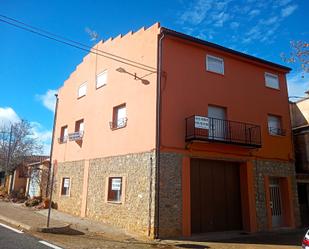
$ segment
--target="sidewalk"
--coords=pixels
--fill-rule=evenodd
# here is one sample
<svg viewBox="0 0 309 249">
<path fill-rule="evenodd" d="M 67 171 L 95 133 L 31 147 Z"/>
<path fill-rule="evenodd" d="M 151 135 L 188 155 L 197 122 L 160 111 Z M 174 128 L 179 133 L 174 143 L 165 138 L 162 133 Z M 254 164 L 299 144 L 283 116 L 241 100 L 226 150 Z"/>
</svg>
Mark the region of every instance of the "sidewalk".
<svg viewBox="0 0 309 249">
<path fill-rule="evenodd" d="M 104 236 L 112 238 L 116 237 L 121 240 L 134 240 L 134 236 L 126 233 L 124 230 L 117 228 L 101 223 L 92 221 L 85 219 L 60 212 L 56 210 L 52 210 L 51 213 L 50 227 L 53 229 L 64 228 L 64 230 L 70 226 L 71 232 L 75 230 L 83 234 L 91 234 L 100 235 L 104 234 Z M 48 209 L 40 210 L 36 210 L 23 206 L 23 204 L 16 204 L 9 202 L 0 201 L 0 219 L 6 222 L 26 230 L 39 231 L 43 228 L 46 228 Z"/>
<path fill-rule="evenodd" d="M 50 226 L 54 229 L 62 232 L 50 233 L 42 233 L 40 228 L 46 227 L 47 215 L 48 210 L 36 210 L 26 207 L 21 204 L 17 204 L 6 202 L 0 200 L 0 223 L 1 221 L 8 223 L 25 230 L 29 230 L 31 234 L 45 241 L 47 241 L 62 248 L 71 249 L 99 248 L 104 249 L 114 248 L 115 249 L 121 249 L 125 248 L 132 249 L 175 249 L 176 247 L 167 244 L 163 242 L 158 243 L 158 242 L 146 240 L 137 236 L 127 234 L 124 230 L 105 224 L 88 220 L 63 213 L 52 209 Z M 71 228 L 67 228 L 69 224 Z"/>
<path fill-rule="evenodd" d="M 47 221 L 46 217 L 43 216 L 26 207 L 22 207 L 21 204 L 16 204 L 9 202 L 0 201 L 0 220 L 2 220 L 8 223 L 9 223 L 26 230 L 35 230 L 40 227 L 46 227 L 46 223 Z M 51 220 L 50 226 L 55 227 L 60 227 L 68 225 L 63 222 L 56 220 Z"/>
<path fill-rule="evenodd" d="M 80 232 L 79 236 L 65 236 L 53 234 L 38 233 L 47 240 L 55 241 L 66 248 L 128 248 L 132 249 L 161 248 L 185 248 L 240 249 L 296 249 L 300 248 L 301 241 L 305 233 L 305 229 L 285 230 L 280 230 L 266 233 L 248 234 L 230 232 L 206 234 L 188 238 L 164 240 L 158 243 L 153 241 L 144 241 L 140 238 L 126 233 L 124 230 L 108 225 L 69 215 L 52 209 L 51 220 L 51 227 L 66 227 L 70 224 L 71 230 Z M 25 207 L 20 204 L 16 204 L 0 201 L 0 219 L 23 229 L 36 231 L 41 227 L 46 227 L 47 215 L 48 210 L 35 210 Z"/>
</svg>

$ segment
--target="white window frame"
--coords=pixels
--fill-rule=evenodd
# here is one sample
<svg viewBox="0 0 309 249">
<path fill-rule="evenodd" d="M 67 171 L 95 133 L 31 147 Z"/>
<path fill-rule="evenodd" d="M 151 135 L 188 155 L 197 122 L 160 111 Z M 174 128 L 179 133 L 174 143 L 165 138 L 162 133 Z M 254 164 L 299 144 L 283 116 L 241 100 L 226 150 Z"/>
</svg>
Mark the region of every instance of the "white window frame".
<svg viewBox="0 0 309 249">
<path fill-rule="evenodd" d="M 110 121 L 110 126 L 112 130 L 118 129 L 126 127 L 127 123 L 127 107 L 125 102 L 124 104 L 113 107 L 113 117 L 111 123 Z M 123 115 L 118 115 L 121 114 Z"/>
<path fill-rule="evenodd" d="M 72 179 L 69 177 L 63 176 L 65 177 L 62 177 L 61 181 L 60 192 L 60 196 L 65 197 L 70 197 L 71 189 Z M 67 194 L 63 194 L 63 190 L 62 192 L 64 185 L 64 181 L 65 179 L 69 179 L 69 183 L 68 192 Z"/>
<path fill-rule="evenodd" d="M 127 114 L 126 105 L 124 105 L 117 108 L 117 122 L 116 120 L 117 124 L 117 128 L 121 128 L 125 126 L 125 123 L 127 118 Z M 118 114 L 122 114 L 124 116 L 122 116 Z"/>
<path fill-rule="evenodd" d="M 81 120 L 77 120 L 75 123 L 75 132 L 78 132 L 80 137 L 83 137 L 84 133 L 84 119 L 79 119 Z M 78 128 L 77 126 L 78 124 Z"/>
<path fill-rule="evenodd" d="M 206 70 L 212 72 L 217 73 L 223 75 L 224 75 L 225 71 L 224 63 L 224 59 L 222 58 L 210 55 L 206 55 Z M 209 68 L 209 65 L 208 58 L 210 58 L 221 61 L 222 63 L 222 72 L 217 70 L 212 70 L 214 69 Z"/>
<path fill-rule="evenodd" d="M 96 89 L 100 88 L 106 85 L 107 84 L 108 76 L 108 70 L 105 70 L 101 72 L 102 73 L 97 74 L 96 79 Z M 98 80 L 100 76 L 102 76 L 105 75 L 105 82 L 101 83 L 100 84 Z"/>
<path fill-rule="evenodd" d="M 80 121 L 79 128 L 79 132 L 82 133 L 83 133 L 85 128 L 84 127 L 84 119 L 81 123 Z"/>
<path fill-rule="evenodd" d="M 85 82 L 81 84 L 78 89 L 78 98 L 80 98 L 86 95 L 87 91 L 87 82 Z M 85 89 L 83 92 L 82 89 Z"/>
<path fill-rule="evenodd" d="M 264 73 L 265 85 L 268 87 L 273 89 L 277 89 L 279 90 L 280 88 L 279 79 L 278 75 L 266 72 Z M 268 81 L 269 78 L 267 77 L 276 78 L 277 80 L 277 81 L 275 85 L 273 85 L 273 83 Z"/>
<path fill-rule="evenodd" d="M 113 205 L 115 204 L 120 205 L 125 203 L 126 199 L 125 192 L 126 194 L 126 183 L 127 175 L 117 174 L 109 174 L 105 179 L 105 198 L 104 196 L 105 203 L 107 203 Z M 119 201 L 117 201 L 109 200 L 109 189 L 110 185 L 109 184 L 109 179 L 112 178 L 122 178 L 121 185 L 121 196 Z"/>
<path fill-rule="evenodd" d="M 274 135 L 276 136 L 281 135 L 282 125 L 281 117 L 279 116 L 274 115 L 270 114 L 268 114 L 268 120 L 267 118 L 268 126 L 268 130 L 270 135 Z M 271 119 L 274 120 L 276 120 L 276 127 L 272 126 L 270 126 L 270 123 Z"/>
<path fill-rule="evenodd" d="M 60 129 L 60 135 L 59 142 L 62 143 L 66 143 L 68 139 L 68 125 L 64 125 L 66 126 L 62 126 Z"/>
</svg>

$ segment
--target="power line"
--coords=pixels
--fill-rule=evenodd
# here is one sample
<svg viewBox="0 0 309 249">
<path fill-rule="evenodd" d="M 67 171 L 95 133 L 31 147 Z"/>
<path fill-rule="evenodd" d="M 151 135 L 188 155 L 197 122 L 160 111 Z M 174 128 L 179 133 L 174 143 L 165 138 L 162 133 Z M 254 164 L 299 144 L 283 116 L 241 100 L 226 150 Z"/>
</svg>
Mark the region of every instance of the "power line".
<svg viewBox="0 0 309 249">
<path fill-rule="evenodd" d="M 105 51 L 94 48 L 90 46 L 74 40 L 59 35 L 45 30 L 31 25 L 25 23 L 16 19 L 3 15 L 0 14 L 0 17 L 7 19 L 20 24 L 24 26 L 28 27 L 34 30 L 38 31 L 42 33 L 45 33 L 52 36 L 56 37 L 60 39 L 65 40 L 89 49 L 101 52 L 102 53 L 115 57 L 121 59 L 143 66 L 156 70 L 156 68 L 128 59 L 125 58 L 120 56 L 114 55 L 116 54 L 109 53 Z"/>
<path fill-rule="evenodd" d="M 154 73 L 156 73 L 156 68 L 131 60 L 116 55 L 111 53 L 106 52 L 102 50 L 97 49 L 76 41 L 52 33 L 25 23 L 9 17 L 0 14 L 0 21 L 7 24 L 26 31 L 43 37 L 75 48 L 94 54 L 107 58 L 112 60 L 148 71 Z M 3 18 L 7 19 L 9 20 L 4 20 Z M 96 51 L 98 52 L 93 52 Z"/>
</svg>

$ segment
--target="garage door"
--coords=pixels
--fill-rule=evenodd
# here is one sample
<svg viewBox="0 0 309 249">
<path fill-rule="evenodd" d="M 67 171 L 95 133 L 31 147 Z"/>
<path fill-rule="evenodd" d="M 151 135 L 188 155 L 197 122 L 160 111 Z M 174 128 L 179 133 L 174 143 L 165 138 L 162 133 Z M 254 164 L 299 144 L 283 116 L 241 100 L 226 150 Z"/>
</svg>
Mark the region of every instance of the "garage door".
<svg viewBox="0 0 309 249">
<path fill-rule="evenodd" d="M 192 233 L 197 233 L 232 230 L 242 230 L 242 225 L 241 205 L 240 190 L 239 164 L 231 162 L 216 161 L 212 160 L 191 159 L 191 230 Z"/>
</svg>

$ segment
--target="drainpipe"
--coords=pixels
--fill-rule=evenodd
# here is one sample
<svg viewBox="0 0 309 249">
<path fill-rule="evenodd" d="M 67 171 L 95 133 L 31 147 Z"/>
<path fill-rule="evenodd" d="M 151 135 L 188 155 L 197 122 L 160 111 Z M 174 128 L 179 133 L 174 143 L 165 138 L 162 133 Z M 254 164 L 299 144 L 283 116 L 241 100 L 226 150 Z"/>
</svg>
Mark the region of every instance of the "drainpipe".
<svg viewBox="0 0 309 249">
<path fill-rule="evenodd" d="M 160 137 L 160 128 L 161 106 L 161 86 L 162 64 L 162 42 L 164 37 L 164 33 L 162 32 L 161 31 L 158 43 L 158 59 L 157 63 L 158 63 L 157 85 L 157 90 L 156 111 L 156 164 L 156 198 L 155 219 L 155 239 L 158 239 L 159 237 L 160 209 L 159 211 L 160 197 L 160 142 L 161 144 Z"/>
<path fill-rule="evenodd" d="M 52 164 L 53 148 L 54 143 L 55 129 L 56 122 L 58 109 L 58 103 L 59 101 L 58 94 L 55 94 L 56 100 L 55 110 L 53 126 L 52 137 L 50 153 L 49 169 L 48 172 L 46 193 L 45 193 L 47 198 L 49 194 L 49 189 L 52 191 L 52 186 L 49 188 L 50 182 L 51 168 Z M 51 200 L 50 201 L 51 203 Z"/>
</svg>

